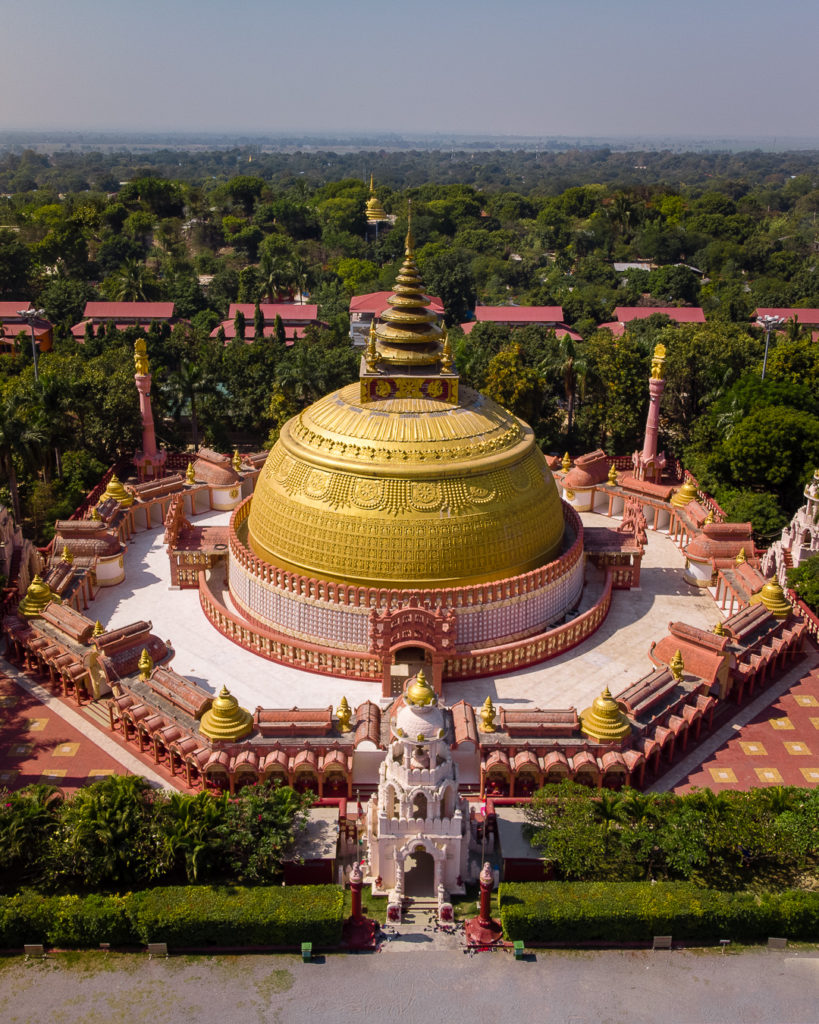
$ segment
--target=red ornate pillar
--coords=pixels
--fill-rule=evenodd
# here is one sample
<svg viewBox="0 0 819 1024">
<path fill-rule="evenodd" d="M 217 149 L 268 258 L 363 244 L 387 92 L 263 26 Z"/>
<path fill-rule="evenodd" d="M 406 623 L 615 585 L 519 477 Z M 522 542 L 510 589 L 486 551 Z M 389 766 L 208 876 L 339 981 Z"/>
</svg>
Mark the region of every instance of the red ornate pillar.
<svg viewBox="0 0 819 1024">
<path fill-rule="evenodd" d="M 465 930 L 468 946 L 490 946 L 499 942 L 502 937 L 502 927 L 498 921 L 491 918 L 491 897 L 493 886 L 493 875 L 489 862 L 485 862 L 479 877 L 480 889 L 480 908 L 478 916 L 468 921 L 465 926 Z"/>
<path fill-rule="evenodd" d="M 136 374 L 134 378 L 139 395 L 140 410 L 142 422 L 143 453 L 148 456 L 156 456 L 157 450 L 154 423 L 150 398 L 150 391 L 152 378 L 149 374 Z"/>
<path fill-rule="evenodd" d="M 351 899 L 351 915 L 344 921 L 342 933 L 344 942 L 351 949 L 374 949 L 377 930 L 377 922 L 366 917 L 362 910 L 362 899 L 363 877 L 360 865 L 357 861 L 353 866 L 350 877 Z"/>
</svg>

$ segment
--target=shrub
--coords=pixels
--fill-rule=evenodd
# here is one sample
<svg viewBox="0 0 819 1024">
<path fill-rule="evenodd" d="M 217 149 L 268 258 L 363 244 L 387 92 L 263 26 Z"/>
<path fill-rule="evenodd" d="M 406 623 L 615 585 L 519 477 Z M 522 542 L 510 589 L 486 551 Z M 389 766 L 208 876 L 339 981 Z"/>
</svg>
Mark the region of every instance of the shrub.
<svg viewBox="0 0 819 1024">
<path fill-rule="evenodd" d="M 27 943 L 37 942 L 61 948 L 91 948 L 103 942 L 119 945 L 164 941 L 175 947 L 215 946 L 220 945 L 247 946 L 265 945 L 298 947 L 305 940 L 320 946 L 334 946 L 340 942 L 344 899 L 342 890 L 334 886 L 260 887 L 256 888 L 191 886 L 154 889 L 117 896 L 47 896 L 27 890 L 0 900 L 0 948 L 20 948 Z"/>
<path fill-rule="evenodd" d="M 771 935 L 782 935 L 792 939 L 815 939 L 819 930 L 819 893 L 790 890 L 780 893 L 725 892 L 699 888 L 690 883 L 549 883 L 504 883 L 500 888 L 499 899 L 504 933 L 508 939 L 529 942 L 647 942 L 655 934 L 671 934 L 678 940 L 710 942 L 725 938 L 746 942 L 759 941 Z"/>
<path fill-rule="evenodd" d="M 141 893 L 133 905 L 135 930 L 143 943 L 162 941 L 175 946 L 248 945 L 295 946 L 306 940 L 320 946 L 331 946 L 340 943 L 344 893 L 336 886 L 292 886 L 287 887 L 184 887 L 158 888 Z"/>
</svg>

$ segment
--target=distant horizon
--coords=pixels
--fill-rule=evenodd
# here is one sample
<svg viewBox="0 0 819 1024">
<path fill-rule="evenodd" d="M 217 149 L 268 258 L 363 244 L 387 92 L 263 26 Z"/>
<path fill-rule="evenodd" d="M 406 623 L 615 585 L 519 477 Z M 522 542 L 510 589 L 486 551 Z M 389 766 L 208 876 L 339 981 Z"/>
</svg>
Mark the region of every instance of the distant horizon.
<svg viewBox="0 0 819 1024">
<path fill-rule="evenodd" d="M 235 146 L 294 145 L 301 142 L 323 148 L 399 149 L 411 144 L 416 148 L 427 149 L 482 146 L 489 151 L 515 149 L 611 148 L 616 151 L 639 151 L 660 152 L 666 149 L 680 151 L 743 151 L 780 152 L 819 151 L 819 136 L 788 136 L 780 135 L 740 136 L 679 133 L 586 135 L 552 134 L 534 135 L 469 131 L 448 132 L 444 130 L 421 132 L 377 129 L 343 132 L 336 130 L 289 130 L 285 129 L 245 131 L 233 129 L 140 129 L 93 127 L 22 129 L 7 129 L 0 126 L 0 149 L 76 145 L 91 147 L 115 144 L 161 144 L 169 146 L 213 143 L 214 147 Z"/>
<path fill-rule="evenodd" d="M 704 143 L 765 140 L 779 150 L 779 139 L 814 145 L 819 136 L 815 99 L 819 80 L 814 41 L 819 35 L 819 6 L 781 0 L 774 7 L 759 0 L 690 0 L 685 7 L 648 0 L 548 0 L 507 0 L 502 9 L 488 0 L 415 0 L 411 10 L 379 0 L 359 0 L 352 6 L 329 0 L 246 0 L 239 8 L 220 0 L 143 0 L 138 6 L 124 0 L 5 0 L 4 89 L 0 95 L 0 126 L 7 131 L 53 132 L 75 124 L 79 132 L 269 134 L 356 136 L 386 133 L 542 139 L 689 139 Z"/>
</svg>

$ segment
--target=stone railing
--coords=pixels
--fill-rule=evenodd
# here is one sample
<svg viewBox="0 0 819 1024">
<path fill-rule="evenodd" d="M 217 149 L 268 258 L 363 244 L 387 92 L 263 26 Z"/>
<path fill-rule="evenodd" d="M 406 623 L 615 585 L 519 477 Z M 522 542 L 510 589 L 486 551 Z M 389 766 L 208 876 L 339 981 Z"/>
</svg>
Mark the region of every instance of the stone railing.
<svg viewBox="0 0 819 1024">
<path fill-rule="evenodd" d="M 613 584 L 613 572 L 608 567 L 603 592 L 595 605 L 569 622 L 531 638 L 445 659 L 443 676 L 444 681 L 507 673 L 552 658 L 578 645 L 594 633 L 604 621 L 610 608 Z"/>
<path fill-rule="evenodd" d="M 788 589 L 787 594 L 788 598 L 792 603 L 796 612 L 803 617 L 808 631 L 815 641 L 819 642 L 819 618 L 794 591 Z"/>
<path fill-rule="evenodd" d="M 296 641 L 240 618 L 230 611 L 216 596 L 208 585 L 206 572 L 201 571 L 199 575 L 200 604 L 206 616 L 218 631 L 242 648 L 267 659 L 312 672 L 381 682 L 382 668 L 380 656 L 362 653 L 344 652 L 303 641 Z"/>
</svg>

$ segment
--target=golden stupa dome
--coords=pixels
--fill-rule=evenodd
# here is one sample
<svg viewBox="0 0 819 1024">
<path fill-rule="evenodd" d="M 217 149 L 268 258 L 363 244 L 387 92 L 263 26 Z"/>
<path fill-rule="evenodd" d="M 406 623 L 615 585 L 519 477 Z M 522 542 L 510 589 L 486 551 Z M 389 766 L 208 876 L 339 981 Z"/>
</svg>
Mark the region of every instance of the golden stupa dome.
<svg viewBox="0 0 819 1024">
<path fill-rule="evenodd" d="M 200 732 L 212 740 L 231 742 L 237 741 L 247 735 L 252 730 L 252 717 L 249 711 L 240 707 L 235 697 L 223 686 L 219 694 L 213 701 L 211 708 L 203 714 L 200 723 Z"/>
<path fill-rule="evenodd" d="M 792 606 L 787 600 L 783 589 L 775 578 L 766 583 L 757 594 L 752 597 L 751 604 L 760 603 L 777 618 L 786 618 L 792 610 Z"/>
<path fill-rule="evenodd" d="M 671 497 L 670 504 L 675 507 L 682 508 L 686 506 L 693 500 L 697 500 L 697 489 L 695 484 L 688 479 Z"/>
<path fill-rule="evenodd" d="M 383 221 L 387 219 L 387 215 L 383 207 L 374 190 L 374 184 L 373 177 L 371 174 L 369 196 L 366 205 L 366 217 L 368 221 Z"/>
<path fill-rule="evenodd" d="M 134 501 L 133 495 L 127 491 L 116 475 L 112 474 L 105 490 L 100 498 L 100 502 L 113 498 L 124 508 L 130 507 Z"/>
<path fill-rule="evenodd" d="M 323 398 L 286 423 L 265 464 L 254 493 L 248 520 L 239 526 L 240 536 L 262 560 L 309 576 L 361 585 L 422 588 L 480 583 L 521 574 L 545 564 L 561 554 L 564 526 L 561 501 L 552 475 L 530 427 L 486 397 L 458 384 L 457 374 L 451 370 L 444 333 L 421 290 L 409 232 L 406 258 L 362 369 L 361 380 Z"/>
<path fill-rule="evenodd" d="M 631 730 L 631 726 L 626 715 L 621 706 L 612 696 L 607 686 L 600 696 L 593 702 L 592 706 L 583 711 L 580 716 L 582 732 L 593 739 L 604 742 L 615 742 L 620 741 L 627 737 Z"/>
<path fill-rule="evenodd" d="M 60 597 L 52 592 L 48 584 L 37 574 L 33 578 L 23 598 L 18 605 L 18 612 L 25 617 L 37 617 L 50 602 L 62 603 Z"/>
</svg>

